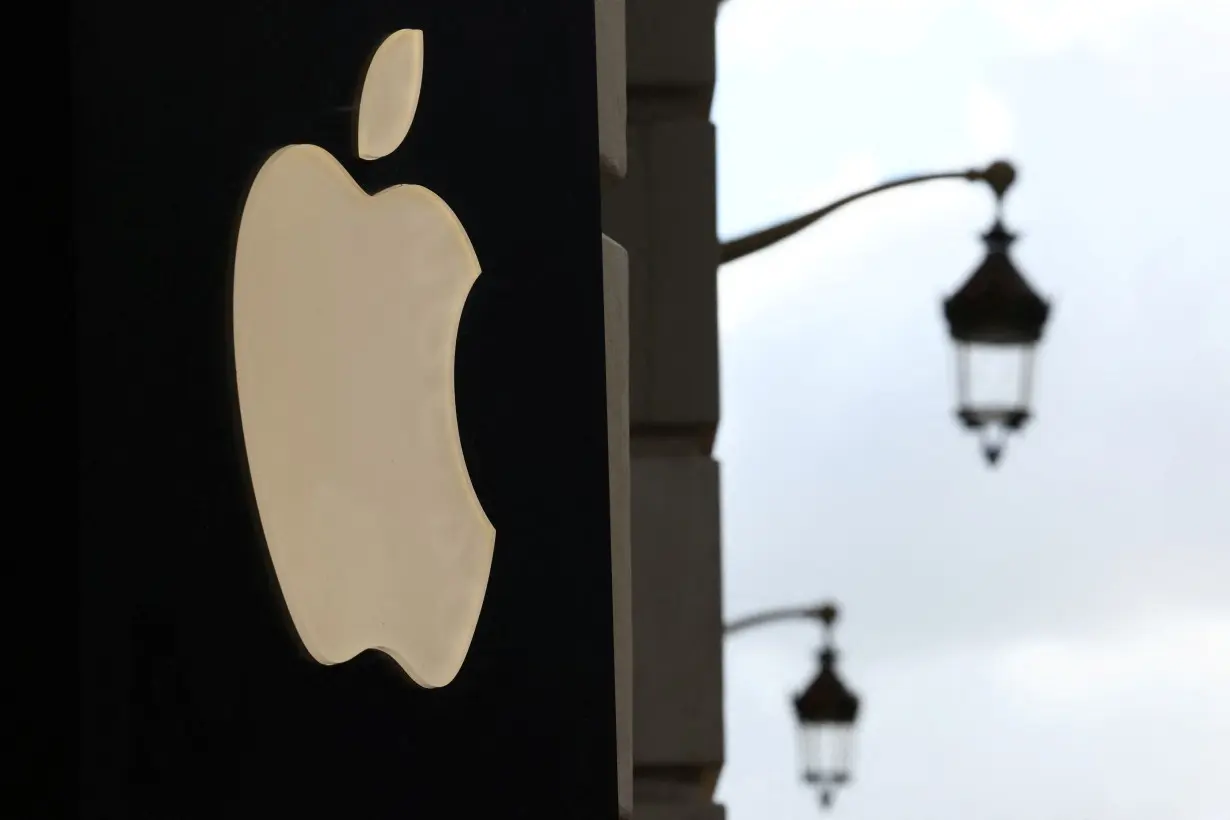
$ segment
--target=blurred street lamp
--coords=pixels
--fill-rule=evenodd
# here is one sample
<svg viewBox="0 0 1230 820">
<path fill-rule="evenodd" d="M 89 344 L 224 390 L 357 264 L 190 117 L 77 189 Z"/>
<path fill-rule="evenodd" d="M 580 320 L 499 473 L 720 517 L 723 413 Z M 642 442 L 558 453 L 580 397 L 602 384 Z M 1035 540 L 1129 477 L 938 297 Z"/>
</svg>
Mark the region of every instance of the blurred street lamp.
<svg viewBox="0 0 1230 820">
<path fill-rule="evenodd" d="M 818 788 L 822 807 L 830 807 L 836 790 L 850 781 L 853 752 L 854 726 L 858 714 L 859 700 L 843 683 L 836 671 L 837 654 L 832 642 L 831 627 L 837 616 L 836 608 L 830 605 L 823 608 L 821 619 L 825 626 L 824 646 L 819 654 L 820 668 L 815 678 L 793 701 L 799 725 L 800 755 L 803 781 Z"/>
<path fill-rule="evenodd" d="M 838 616 L 837 606 L 833 602 L 814 607 L 773 610 L 742 618 L 727 625 L 724 632 L 729 635 L 754 627 L 792 619 L 819 620 L 824 628 L 824 639 L 819 658 L 819 669 L 815 677 L 794 699 L 793 704 L 798 723 L 800 772 L 803 782 L 819 791 L 820 805 L 825 809 L 831 808 L 836 791 L 850 782 L 852 775 L 854 730 L 859 710 L 859 698 L 847 688 L 837 672 L 837 655 L 832 638 L 832 627 Z"/>
<path fill-rule="evenodd" d="M 1030 288 L 1009 257 L 1008 249 L 1015 237 L 1005 229 L 999 216 L 984 237 L 988 255 L 961 288 L 943 303 L 951 337 L 957 348 L 957 416 L 966 428 L 979 433 L 985 458 L 992 466 L 998 462 L 1008 435 L 1022 429 L 1029 419 L 1035 348 L 1041 338 L 1049 313 L 1049 304 Z"/>
<path fill-rule="evenodd" d="M 1009 435 L 1021 431 L 1031 417 L 1034 351 L 1041 339 L 1050 311 L 1048 303 L 1033 290 L 1009 258 L 1009 247 L 1016 237 L 1002 225 L 1003 198 L 1017 177 L 1012 164 L 1001 160 L 981 169 L 915 175 L 883 183 L 845 197 L 802 216 L 721 244 L 720 263 L 731 262 L 770 246 L 806 228 L 845 205 L 894 188 L 943 179 L 962 179 L 986 183 L 996 196 L 996 220 L 983 238 L 987 251 L 986 258 L 957 291 L 943 303 L 950 336 L 957 347 L 957 418 L 965 428 L 978 434 L 984 457 L 990 466 L 998 465 Z"/>
</svg>

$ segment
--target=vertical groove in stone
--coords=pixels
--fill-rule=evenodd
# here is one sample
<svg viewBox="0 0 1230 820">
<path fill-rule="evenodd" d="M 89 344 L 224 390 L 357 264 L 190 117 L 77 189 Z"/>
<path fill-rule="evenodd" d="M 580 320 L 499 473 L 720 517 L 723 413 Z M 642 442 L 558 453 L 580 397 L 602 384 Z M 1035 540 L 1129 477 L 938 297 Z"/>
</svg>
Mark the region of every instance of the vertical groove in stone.
<svg viewBox="0 0 1230 820">
<path fill-rule="evenodd" d="M 627 252 L 606 235 L 602 237 L 606 342 L 607 404 L 613 599 L 614 603 L 616 696 L 619 800 L 621 813 L 632 813 L 633 752 L 633 647 L 631 543 L 631 470 L 628 413 L 628 373 Z"/>
<path fill-rule="evenodd" d="M 631 491 L 629 383 L 628 253 L 621 245 L 604 235 L 602 241 L 605 323 L 612 581 L 615 669 L 618 803 L 621 820 L 630 820 L 633 809 L 633 664 L 631 561 Z M 624 0 L 595 0 L 595 27 L 598 93 L 599 165 L 604 193 L 618 186 L 627 173 L 627 108 Z"/>
</svg>

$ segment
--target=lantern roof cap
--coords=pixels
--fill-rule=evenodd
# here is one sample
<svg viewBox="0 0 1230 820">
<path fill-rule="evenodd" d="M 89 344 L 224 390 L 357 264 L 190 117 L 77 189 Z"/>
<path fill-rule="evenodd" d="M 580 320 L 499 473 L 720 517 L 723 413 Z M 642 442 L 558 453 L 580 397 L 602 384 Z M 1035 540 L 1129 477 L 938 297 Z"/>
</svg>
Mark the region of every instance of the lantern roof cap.
<svg viewBox="0 0 1230 820">
<path fill-rule="evenodd" d="M 852 724 L 856 721 L 860 699 L 845 686 L 836 671 L 837 652 L 827 645 L 820 654 L 820 668 L 815 678 L 794 700 L 796 714 L 801 724 Z"/>
<path fill-rule="evenodd" d="M 1032 344 L 1040 341 L 1051 307 L 1029 284 L 1013 263 L 1008 250 L 1017 237 L 1005 228 L 999 218 L 982 237 L 987 249 L 986 257 L 961 287 L 944 302 L 944 311 L 952 338 L 959 342 L 1010 345 Z"/>
</svg>

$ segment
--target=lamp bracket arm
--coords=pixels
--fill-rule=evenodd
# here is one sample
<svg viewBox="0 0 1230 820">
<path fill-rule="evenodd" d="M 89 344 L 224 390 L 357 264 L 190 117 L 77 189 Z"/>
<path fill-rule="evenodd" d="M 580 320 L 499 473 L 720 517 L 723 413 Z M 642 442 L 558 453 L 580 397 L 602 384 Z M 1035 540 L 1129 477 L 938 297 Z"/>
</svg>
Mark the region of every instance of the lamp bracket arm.
<svg viewBox="0 0 1230 820">
<path fill-rule="evenodd" d="M 1017 176 L 1014 167 L 1006 161 L 996 161 L 985 168 L 912 175 L 888 181 L 851 194 L 803 215 L 731 240 L 721 242 L 719 248 L 719 265 L 725 264 L 764 249 L 797 233 L 844 206 L 865 198 L 888 190 L 937 180 L 962 179 L 973 182 L 984 182 L 991 188 L 999 204 Z"/>
</svg>

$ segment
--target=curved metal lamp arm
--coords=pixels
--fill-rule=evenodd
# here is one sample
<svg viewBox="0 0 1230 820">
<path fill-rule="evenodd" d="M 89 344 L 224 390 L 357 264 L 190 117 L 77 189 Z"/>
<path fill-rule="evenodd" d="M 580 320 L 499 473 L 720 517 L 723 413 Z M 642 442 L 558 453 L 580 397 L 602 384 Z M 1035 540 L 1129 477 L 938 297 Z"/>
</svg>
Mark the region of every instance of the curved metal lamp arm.
<svg viewBox="0 0 1230 820">
<path fill-rule="evenodd" d="M 990 185 L 1000 201 L 1015 177 L 1015 170 L 1011 164 L 1005 161 L 997 161 L 986 168 L 914 175 L 889 181 L 849 195 L 811 212 L 779 224 L 720 244 L 719 265 L 731 262 L 765 248 L 791 236 L 846 205 L 869 196 L 888 190 L 934 180 L 957 179 L 985 182 Z"/>
<path fill-rule="evenodd" d="M 825 606 L 815 605 L 807 607 L 796 607 L 775 609 L 740 618 L 729 623 L 724 626 L 724 634 L 728 636 L 735 633 L 759 626 L 787 620 L 806 620 L 823 621 L 825 616 Z"/>
</svg>

